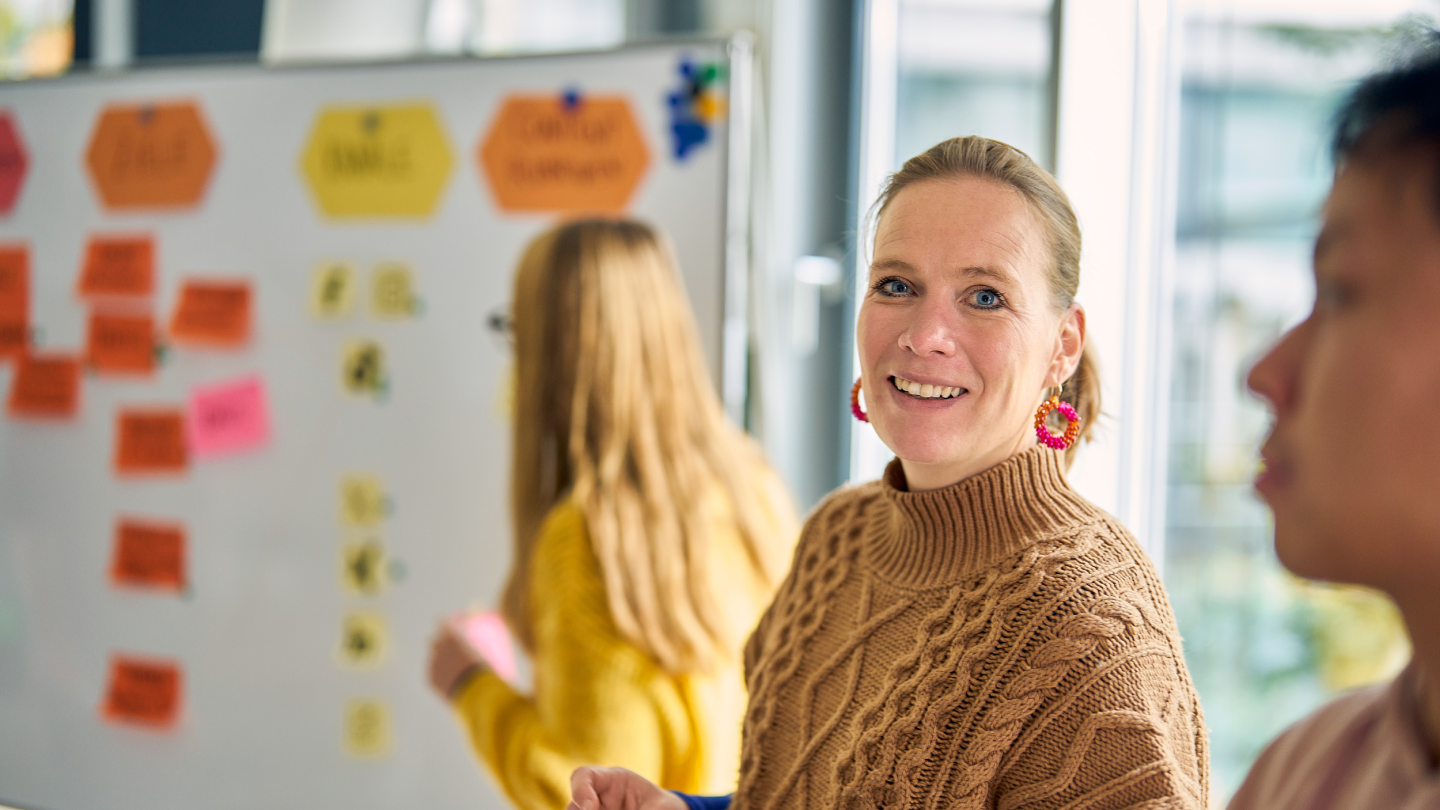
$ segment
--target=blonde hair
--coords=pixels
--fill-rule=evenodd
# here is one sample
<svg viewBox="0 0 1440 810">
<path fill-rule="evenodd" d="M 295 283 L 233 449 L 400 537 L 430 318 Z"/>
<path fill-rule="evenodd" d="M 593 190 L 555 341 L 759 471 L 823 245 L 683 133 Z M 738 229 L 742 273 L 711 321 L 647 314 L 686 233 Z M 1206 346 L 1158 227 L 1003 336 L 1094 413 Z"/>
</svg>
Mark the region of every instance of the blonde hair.
<svg viewBox="0 0 1440 810">
<path fill-rule="evenodd" d="M 580 508 L 604 579 L 610 612 L 621 634 L 669 672 L 705 671 L 734 654 L 739 644 L 718 606 L 722 571 L 707 570 L 707 551 L 727 521 L 732 522 L 760 584 L 772 589 L 782 575 L 795 526 L 793 511 L 754 444 L 727 420 L 709 377 L 692 314 L 671 252 L 652 229 L 637 222 L 590 220 L 555 227 L 532 241 L 519 264 L 512 303 L 517 373 L 511 488 L 514 553 L 501 610 L 524 647 L 533 652 L 529 590 L 531 553 L 547 513 L 567 496 Z"/>
<path fill-rule="evenodd" d="M 1048 274 L 1055 308 L 1063 311 L 1072 304 L 1078 288 L 1081 250 L 1081 234 L 1076 216 L 1065 193 L 1053 176 L 1020 150 L 1001 142 L 976 136 L 950 138 L 906 161 L 900 169 L 890 176 L 875 205 L 873 220 L 878 222 L 888 206 L 903 189 L 920 182 L 968 176 L 989 179 L 1019 191 L 1038 215 L 1047 232 L 1052 263 Z M 1082 418 L 1080 438 L 1089 442 L 1095 424 L 1101 413 L 1100 376 L 1096 354 L 1087 340 L 1078 367 L 1062 385 L 1061 398 L 1070 401 Z M 1071 464 L 1081 442 L 1077 441 L 1066 453 L 1066 465 Z"/>
</svg>

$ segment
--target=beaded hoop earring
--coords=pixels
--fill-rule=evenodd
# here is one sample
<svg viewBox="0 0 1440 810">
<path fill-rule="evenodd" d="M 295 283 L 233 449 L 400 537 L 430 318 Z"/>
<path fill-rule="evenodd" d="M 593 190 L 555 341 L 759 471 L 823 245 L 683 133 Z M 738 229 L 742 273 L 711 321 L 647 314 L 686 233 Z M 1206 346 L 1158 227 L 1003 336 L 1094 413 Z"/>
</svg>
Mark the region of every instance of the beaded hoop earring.
<svg viewBox="0 0 1440 810">
<path fill-rule="evenodd" d="M 1082 418 L 1071 404 L 1059 400 L 1058 395 L 1054 395 L 1041 404 L 1035 415 L 1035 431 L 1040 443 L 1054 450 L 1066 450 L 1073 446 L 1079 435 Z M 1057 435 L 1051 432 L 1047 424 L 1047 419 L 1052 411 L 1057 411 L 1069 421 L 1063 435 Z"/>
<path fill-rule="evenodd" d="M 868 423 L 870 421 L 866 412 L 862 409 L 859 399 L 861 391 L 862 382 L 862 378 L 857 378 L 852 388 L 850 395 L 850 401 L 852 416 L 859 421 Z"/>
</svg>

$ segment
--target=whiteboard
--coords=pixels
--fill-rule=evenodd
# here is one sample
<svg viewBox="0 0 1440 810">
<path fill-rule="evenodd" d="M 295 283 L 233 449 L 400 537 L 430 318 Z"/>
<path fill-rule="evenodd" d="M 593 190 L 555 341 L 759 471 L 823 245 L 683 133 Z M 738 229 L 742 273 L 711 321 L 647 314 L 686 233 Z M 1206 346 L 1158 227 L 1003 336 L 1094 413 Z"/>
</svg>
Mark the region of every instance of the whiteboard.
<svg viewBox="0 0 1440 810">
<path fill-rule="evenodd" d="M 556 217 L 501 212 L 477 163 L 480 141 L 508 93 L 624 95 L 632 105 L 651 158 L 629 208 L 673 237 L 715 380 L 726 380 L 727 407 L 743 401 L 744 311 L 744 261 L 745 99 L 730 90 L 728 116 L 683 161 L 674 157 L 667 95 L 677 88 L 681 61 L 730 63 L 730 88 L 744 89 L 749 48 L 739 41 L 679 43 L 559 56 L 280 68 L 221 66 L 158 69 L 0 85 L 0 112 L 10 111 L 28 150 L 29 166 L 15 211 L 0 221 L 0 243 L 27 242 L 31 258 L 31 311 L 40 349 L 77 351 L 85 339 L 87 306 L 74 294 L 86 242 L 94 234 L 149 232 L 156 248 L 155 317 L 162 326 L 175 304 L 179 281 L 190 276 L 245 277 L 253 286 L 254 332 L 244 349 L 215 352 L 172 346 L 154 377 L 130 381 L 86 374 L 78 417 L 54 422 L 0 417 L 0 802 L 42 810 L 158 810 L 231 807 L 478 808 L 505 807 L 444 705 L 424 684 L 428 643 L 440 616 L 468 605 L 494 605 L 509 561 L 506 479 L 509 428 L 503 400 L 510 350 L 486 323 L 509 299 L 512 269 L 526 241 Z M 321 107 L 424 102 L 436 109 L 455 159 L 433 215 L 418 219 L 337 219 L 323 215 L 302 174 L 301 153 Z M 104 208 L 83 165 L 88 139 L 106 103 L 198 100 L 219 155 L 202 202 L 194 210 L 115 213 Z M 193 389 L 253 374 L 264 380 L 271 422 L 269 444 L 248 452 L 192 462 L 181 477 L 127 480 L 112 471 L 117 411 L 128 406 L 181 405 Z M 355 313 L 334 322 L 316 321 L 306 309 L 315 266 L 337 260 L 352 262 L 362 282 L 377 262 L 400 261 L 410 266 L 423 310 L 412 319 L 385 322 L 369 315 L 362 283 Z M 179 595 L 115 587 L 109 577 L 116 520 L 123 515 L 179 521 L 188 536 L 187 591 Z M 159 730 L 101 719 L 111 656 L 118 653 L 174 659 L 183 669 L 182 709 L 176 726 Z M 378 596 L 355 595 L 342 586 L 341 548 L 362 534 L 383 544 L 396 577 Z M 344 347 L 355 338 L 377 340 L 385 350 L 390 386 L 383 397 L 349 396 L 338 381 Z M 389 514 L 375 530 L 346 529 L 338 518 L 339 480 L 356 472 L 383 480 Z M 343 618 L 356 611 L 379 613 L 388 628 L 388 654 L 372 668 L 347 668 L 339 651 Z M 355 757 L 344 746 L 346 708 L 356 698 L 382 702 L 391 720 L 388 753 Z M 12 367 L 0 363 L 0 392 L 10 389 Z"/>
</svg>

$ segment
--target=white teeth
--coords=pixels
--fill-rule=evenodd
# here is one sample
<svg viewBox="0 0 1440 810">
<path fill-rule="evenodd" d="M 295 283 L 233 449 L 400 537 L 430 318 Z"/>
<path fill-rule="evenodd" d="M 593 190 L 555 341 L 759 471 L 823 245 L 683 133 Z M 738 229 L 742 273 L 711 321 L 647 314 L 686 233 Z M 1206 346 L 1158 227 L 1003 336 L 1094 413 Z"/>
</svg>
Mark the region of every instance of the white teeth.
<svg viewBox="0 0 1440 810">
<path fill-rule="evenodd" d="M 950 398 L 956 396 L 962 392 L 962 388 L 918 383 L 901 378 L 895 377 L 892 382 L 898 389 L 921 398 Z"/>
</svg>

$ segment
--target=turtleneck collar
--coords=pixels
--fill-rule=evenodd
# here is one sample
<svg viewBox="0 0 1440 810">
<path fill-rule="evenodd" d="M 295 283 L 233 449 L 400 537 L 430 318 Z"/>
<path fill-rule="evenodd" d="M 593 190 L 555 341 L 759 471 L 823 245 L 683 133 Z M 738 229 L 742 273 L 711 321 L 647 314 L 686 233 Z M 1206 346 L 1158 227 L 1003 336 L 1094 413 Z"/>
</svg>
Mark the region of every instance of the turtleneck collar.
<svg viewBox="0 0 1440 810">
<path fill-rule="evenodd" d="M 1061 453 L 1037 446 L 975 476 L 940 489 L 920 492 L 907 492 L 904 471 L 898 458 L 888 464 L 880 485 L 886 507 L 865 537 L 867 562 L 883 579 L 916 588 L 935 587 L 955 582 L 987 568 L 1036 541 L 1098 518 L 1101 513 L 1067 485 L 1061 465 Z"/>
</svg>

